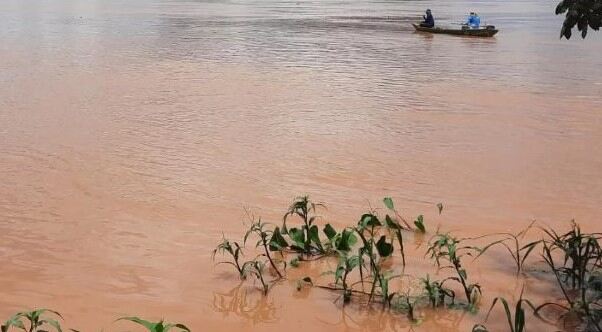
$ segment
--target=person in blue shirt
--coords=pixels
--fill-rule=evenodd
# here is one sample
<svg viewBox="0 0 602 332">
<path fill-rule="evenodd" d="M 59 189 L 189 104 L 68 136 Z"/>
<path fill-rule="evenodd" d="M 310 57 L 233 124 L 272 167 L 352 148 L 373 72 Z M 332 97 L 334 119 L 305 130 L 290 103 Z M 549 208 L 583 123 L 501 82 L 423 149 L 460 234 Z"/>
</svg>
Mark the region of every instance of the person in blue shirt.
<svg viewBox="0 0 602 332">
<path fill-rule="evenodd" d="M 473 29 L 478 29 L 480 26 L 480 18 L 475 12 L 471 12 L 465 25 Z"/>
<path fill-rule="evenodd" d="M 427 9 L 426 11 L 426 15 L 423 16 L 424 21 L 420 23 L 421 28 L 422 27 L 433 28 L 435 24 L 433 15 L 432 14 L 430 9 Z"/>
</svg>

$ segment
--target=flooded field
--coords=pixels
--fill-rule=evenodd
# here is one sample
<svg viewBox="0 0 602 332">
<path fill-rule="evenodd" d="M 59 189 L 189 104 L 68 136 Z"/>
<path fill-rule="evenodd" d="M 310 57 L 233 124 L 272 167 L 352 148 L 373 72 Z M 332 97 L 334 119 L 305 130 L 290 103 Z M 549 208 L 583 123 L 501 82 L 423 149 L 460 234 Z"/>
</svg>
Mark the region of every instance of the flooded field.
<svg viewBox="0 0 602 332">
<path fill-rule="evenodd" d="M 380 207 L 383 196 L 393 197 L 399 210 L 410 219 L 423 213 L 430 235 L 409 240 L 407 273 L 418 276 L 436 275 L 436 268 L 424 258 L 425 242 L 437 227 L 464 236 L 521 229 L 532 221 L 566 230 L 574 217 L 588 232 L 598 231 L 602 191 L 602 33 L 591 32 L 587 39 L 558 40 L 562 18 L 554 16 L 555 3 L 532 0 L 490 1 L 287 1 L 265 0 L 233 1 L 131 0 L 82 1 L 2 0 L 0 8 L 0 320 L 25 307 L 50 307 L 63 313 L 69 326 L 84 331 L 126 329 L 113 319 L 127 314 L 183 322 L 196 331 L 405 331 L 412 327 L 405 317 L 355 305 L 342 307 L 337 294 L 319 289 L 296 291 L 294 279 L 335 268 L 336 262 L 326 260 L 296 268 L 264 298 L 249 281 L 240 287 L 236 273 L 211 261 L 211 251 L 225 234 L 239 239 L 244 235 L 245 209 L 278 225 L 291 200 L 302 193 L 328 205 L 319 224 L 352 225 L 371 207 Z M 560 298 L 545 280 L 539 256 L 532 259 L 528 276 L 515 278 L 511 259 L 494 250 L 466 268 L 483 287 L 483 306 L 477 315 L 454 310 L 427 314 L 415 331 L 466 331 L 483 319 L 494 296 L 516 297 L 524 283 L 529 298 L 537 302 Z M 415 33 L 410 25 L 429 7 L 439 24 L 454 25 L 473 9 L 501 31 L 494 39 L 477 39 Z M 505 325 L 499 309 L 489 318 L 492 331 Z M 435 205 L 441 202 L 446 206 L 440 216 Z M 548 328 L 534 320 L 534 329 Z"/>
</svg>

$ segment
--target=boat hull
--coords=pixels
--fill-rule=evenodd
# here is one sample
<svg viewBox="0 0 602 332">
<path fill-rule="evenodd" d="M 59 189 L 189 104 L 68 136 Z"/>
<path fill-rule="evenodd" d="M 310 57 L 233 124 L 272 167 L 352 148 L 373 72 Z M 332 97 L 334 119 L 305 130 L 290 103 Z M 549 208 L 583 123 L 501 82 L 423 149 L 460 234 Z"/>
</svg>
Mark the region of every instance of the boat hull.
<svg viewBox="0 0 602 332">
<path fill-rule="evenodd" d="M 433 28 L 423 27 L 417 24 L 412 24 L 417 31 L 439 34 L 445 34 L 461 36 L 486 37 L 492 37 L 499 31 L 491 26 L 485 28 L 473 29 L 448 29 L 436 27 Z"/>
</svg>

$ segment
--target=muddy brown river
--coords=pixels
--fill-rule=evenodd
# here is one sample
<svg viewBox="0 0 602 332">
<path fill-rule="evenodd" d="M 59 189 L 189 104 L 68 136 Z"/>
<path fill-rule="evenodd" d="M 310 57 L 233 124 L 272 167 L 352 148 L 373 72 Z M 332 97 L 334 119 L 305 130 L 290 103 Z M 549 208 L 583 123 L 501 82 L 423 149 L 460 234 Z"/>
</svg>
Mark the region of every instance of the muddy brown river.
<svg viewBox="0 0 602 332">
<path fill-rule="evenodd" d="M 424 213 L 428 233 L 424 238 L 408 234 L 408 266 L 404 273 L 418 277 L 444 277 L 424 256 L 428 239 L 439 228 L 465 237 L 521 229 L 532 221 L 562 229 L 574 218 L 587 231 L 601 231 L 599 222 L 602 194 L 602 33 L 591 32 L 587 39 L 558 40 L 562 18 L 554 16 L 555 1 L 521 0 L 500 1 L 250 0 L 122 0 L 84 1 L 2 0 L 0 10 L 0 319 L 27 308 L 48 307 L 64 313 L 65 326 L 85 331 L 124 331 L 132 326 L 113 320 L 125 314 L 184 323 L 195 331 L 466 331 L 483 320 L 494 296 L 516 299 L 524 284 L 526 297 L 538 303 L 560 298 L 537 255 L 530 259 L 524 275 L 516 278 L 511 259 L 498 249 L 467 265 L 468 273 L 483 286 L 482 310 L 474 314 L 459 310 L 421 311 L 421 324 L 410 324 L 403 314 L 391 313 L 356 302 L 343 307 L 338 294 L 320 289 L 296 290 L 296 280 L 308 275 L 325 284 L 332 279 L 320 273 L 335 267 L 337 261 L 325 260 L 300 265 L 263 297 L 251 280 L 241 284 L 234 270 L 212 263 L 211 251 L 224 234 L 240 240 L 245 230 L 245 209 L 269 222 L 279 223 L 291 199 L 304 193 L 327 205 L 318 224 L 354 225 L 362 213 L 381 206 L 382 197 L 392 196 L 402 214 L 410 219 Z M 501 31 L 494 39 L 477 39 L 415 33 L 410 25 L 429 7 L 440 25 L 454 25 L 473 9 Z M 487 324 L 493 332 L 506 328 L 501 306 L 493 312 Z M 528 322 L 533 330 L 553 329 L 533 318 Z M 390 264 L 399 272 L 398 257 Z M 541 237 L 536 229 L 527 238 Z M 445 204 L 439 216 L 436 203 Z"/>
</svg>

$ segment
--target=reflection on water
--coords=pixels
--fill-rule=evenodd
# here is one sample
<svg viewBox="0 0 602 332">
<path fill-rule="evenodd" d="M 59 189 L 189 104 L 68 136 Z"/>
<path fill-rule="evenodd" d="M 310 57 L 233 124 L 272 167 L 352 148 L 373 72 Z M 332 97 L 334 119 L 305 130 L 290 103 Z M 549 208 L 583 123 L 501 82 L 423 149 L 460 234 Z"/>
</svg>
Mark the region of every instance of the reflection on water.
<svg viewBox="0 0 602 332">
<path fill-rule="evenodd" d="M 278 312 L 271 295 L 265 296 L 255 288 L 250 289 L 241 282 L 239 285 L 224 293 L 213 292 L 213 308 L 215 312 L 223 314 L 223 317 L 227 317 L 230 315 L 234 315 L 251 322 L 254 324 L 272 322 L 276 321 Z"/>
<path fill-rule="evenodd" d="M 411 323 L 406 319 L 395 314 L 390 314 L 385 311 L 377 309 L 363 308 L 365 310 L 350 310 L 342 306 L 339 313 L 339 319 L 333 322 L 324 322 L 328 327 L 328 324 L 332 328 L 340 327 L 342 326 L 345 331 L 406 331 L 411 327 Z"/>
<path fill-rule="evenodd" d="M 553 4 L 532 0 L 490 1 L 337 1 L 246 0 L 242 1 L 132 0 L 76 1 L 0 0 L 0 252 L 1 317 L 29 306 L 58 308 L 79 329 L 97 329 L 121 315 L 134 314 L 185 322 L 195 329 L 220 330 L 304 331 L 373 329 L 469 330 L 484 314 L 457 319 L 452 312 L 413 328 L 397 315 L 359 311 L 348 317 L 334 301 L 338 295 L 318 290 L 295 292 L 295 283 L 278 285 L 266 299 L 244 285 L 222 294 L 214 292 L 238 284 L 237 277 L 212 266 L 209 251 L 224 233 L 239 238 L 245 206 L 269 222 L 279 223 L 292 197 L 306 193 L 327 204 L 323 220 L 339 226 L 355 224 L 358 215 L 379 204 L 383 196 L 392 196 L 409 221 L 423 213 L 428 230 L 452 230 L 467 235 L 522 229 L 532 218 L 556 227 L 575 217 L 587 231 L 595 231 L 602 194 L 602 125 L 601 34 L 591 33 L 586 40 L 558 40 L 562 18 L 553 15 Z M 441 24 L 452 25 L 472 9 L 502 31 L 492 40 L 416 34 L 409 26 L 429 6 Z M 506 286 L 513 269 L 494 257 L 469 267 L 484 288 L 486 302 L 498 294 L 509 298 L 517 293 Z M 436 273 L 422 252 L 429 235 L 408 246 L 409 273 L 419 276 Z M 550 293 L 537 275 L 526 290 L 532 300 L 545 299 Z M 318 274 L 323 268 L 308 266 L 290 272 L 293 279 Z M 292 327 L 285 323 L 300 315 L 313 318 Z M 446 206 L 441 216 L 435 207 L 440 201 Z"/>
</svg>

